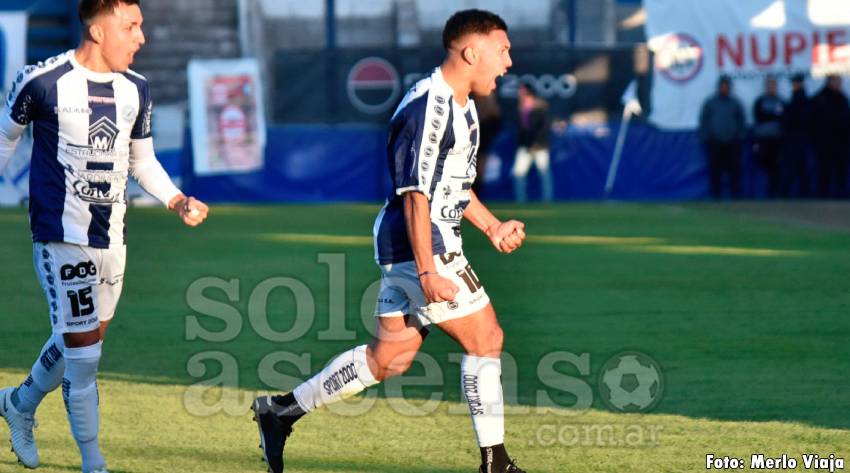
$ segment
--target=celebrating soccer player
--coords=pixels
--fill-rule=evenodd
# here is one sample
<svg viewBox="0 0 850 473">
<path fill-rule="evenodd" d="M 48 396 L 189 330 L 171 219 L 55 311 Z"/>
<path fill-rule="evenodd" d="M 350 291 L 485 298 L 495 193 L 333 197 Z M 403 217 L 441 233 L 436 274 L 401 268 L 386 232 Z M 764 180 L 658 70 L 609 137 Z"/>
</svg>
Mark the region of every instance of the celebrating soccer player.
<svg viewBox="0 0 850 473">
<path fill-rule="evenodd" d="M 506 23 L 495 14 L 477 9 L 454 13 L 443 29 L 443 42 L 447 55 L 441 66 L 410 89 L 395 112 L 389 124 L 388 162 L 395 189 L 377 217 L 374 227 L 376 258 L 383 274 L 376 310 L 378 329 L 373 341 L 337 356 L 325 368 L 287 395 L 258 397 L 252 406 L 260 431 L 261 446 L 271 473 L 284 471 L 283 448 L 295 422 L 304 415 L 324 405 L 341 400 L 407 370 L 432 324 L 438 326 L 463 348 L 462 385 L 481 452 L 481 473 L 522 473 L 504 448 L 504 427 L 500 357 L 503 334 L 487 294 L 463 252 L 460 225 L 464 217 L 485 234 L 498 251 L 509 254 L 521 246 L 525 235 L 521 221 L 499 221 L 479 200 L 471 188 L 476 175 L 476 153 L 480 138 L 476 109 L 469 93 L 487 96 L 496 89 L 496 80 L 512 65 Z"/>
<path fill-rule="evenodd" d="M 196 226 L 206 219 L 208 206 L 179 192 L 155 157 L 151 134 L 152 103 L 146 79 L 128 68 L 135 54 L 145 42 L 141 26 L 143 20 L 138 0 L 81 0 L 78 14 L 83 25 L 83 39 L 78 48 L 21 70 L 12 86 L 5 111 L 0 118 L 0 172 L 5 167 L 26 127 L 32 122 L 34 139 L 30 172 L 30 216 L 35 270 L 47 300 L 53 333 L 44 346 L 29 375 L 19 387 L 0 390 L 0 414 L 9 426 L 13 450 L 24 467 L 37 468 L 39 460 L 33 433 L 35 411 L 43 398 L 61 384 L 72 433 L 82 455 L 82 472 L 101 473 L 108 471 L 98 443 L 99 419 L 96 377 L 103 338 L 121 294 L 125 263 L 124 220 L 126 209 L 125 190 L 129 173 L 149 192 L 175 212 L 186 225 Z"/>
</svg>

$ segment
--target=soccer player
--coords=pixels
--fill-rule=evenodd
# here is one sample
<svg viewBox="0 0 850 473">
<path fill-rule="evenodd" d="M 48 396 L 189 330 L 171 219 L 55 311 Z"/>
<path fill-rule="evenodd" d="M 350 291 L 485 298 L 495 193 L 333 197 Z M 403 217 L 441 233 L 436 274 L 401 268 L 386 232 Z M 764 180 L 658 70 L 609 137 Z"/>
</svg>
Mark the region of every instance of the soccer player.
<svg viewBox="0 0 850 473">
<path fill-rule="evenodd" d="M 125 263 L 124 219 L 127 205 L 125 195 L 128 173 L 188 225 L 197 226 L 207 217 L 207 205 L 178 191 L 155 157 L 151 134 L 152 103 L 146 79 L 128 68 L 145 39 L 141 28 L 143 19 L 138 0 L 80 0 L 78 14 L 83 25 L 83 38 L 78 48 L 23 69 L 12 86 L 4 113 L 0 117 L 0 172 L 4 168 L 26 127 L 32 122 L 34 139 L 30 172 L 30 220 L 33 243 L 33 263 L 47 300 L 52 331 L 29 375 L 19 387 L 0 390 L 0 414 L 9 426 L 13 451 L 25 467 L 36 468 L 40 462 L 33 434 L 35 411 L 46 394 L 61 386 L 72 434 L 81 452 L 83 473 L 107 472 L 98 441 L 99 419 L 96 377 L 104 334 L 114 313 L 122 288 Z"/>
<path fill-rule="evenodd" d="M 257 397 L 252 406 L 260 433 L 260 442 L 271 473 L 284 471 L 283 449 L 294 424 L 302 416 L 322 406 L 346 398 L 408 369 L 431 324 L 441 328 L 463 348 L 462 385 L 481 453 L 480 473 L 524 473 L 509 457 L 504 445 L 504 426 L 500 356 L 504 336 L 490 301 L 463 252 L 460 227 L 464 217 L 488 236 L 496 250 L 509 254 L 522 245 L 525 235 L 521 221 L 499 221 L 470 190 L 476 175 L 476 152 L 480 140 L 477 113 L 469 94 L 488 95 L 496 88 L 496 80 L 511 66 L 510 45 L 504 20 L 492 13 L 479 10 L 466 10 L 455 13 L 446 23 L 442 36 L 447 58 L 431 75 L 411 87 L 389 123 L 388 162 L 395 189 L 380 212 L 374 226 L 376 260 L 382 272 L 382 283 L 376 309 L 378 331 L 371 344 L 359 346 L 337 356 L 321 371 L 286 395 Z"/>
</svg>

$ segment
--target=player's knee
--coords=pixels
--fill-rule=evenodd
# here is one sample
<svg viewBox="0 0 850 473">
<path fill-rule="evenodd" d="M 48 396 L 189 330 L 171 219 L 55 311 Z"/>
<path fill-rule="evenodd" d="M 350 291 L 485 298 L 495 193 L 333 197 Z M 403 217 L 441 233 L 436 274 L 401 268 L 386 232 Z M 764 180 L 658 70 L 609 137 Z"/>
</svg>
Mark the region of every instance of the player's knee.
<svg viewBox="0 0 850 473">
<path fill-rule="evenodd" d="M 479 331 L 472 344 L 465 347 L 468 354 L 477 356 L 488 357 L 496 357 L 500 355 L 502 350 L 504 335 L 503 331 L 498 324 L 488 329 Z"/>
<path fill-rule="evenodd" d="M 99 327 L 94 330 L 88 332 L 76 333 L 65 333 L 63 336 L 64 345 L 68 348 L 77 348 L 91 346 L 96 344 L 101 341 L 101 333 Z"/>
<path fill-rule="evenodd" d="M 393 377 L 401 375 L 409 369 L 415 356 L 415 353 L 405 352 L 406 353 L 397 354 L 393 356 L 380 356 L 376 357 L 376 361 L 377 373 L 372 373 L 376 380 L 381 381 Z"/>
</svg>

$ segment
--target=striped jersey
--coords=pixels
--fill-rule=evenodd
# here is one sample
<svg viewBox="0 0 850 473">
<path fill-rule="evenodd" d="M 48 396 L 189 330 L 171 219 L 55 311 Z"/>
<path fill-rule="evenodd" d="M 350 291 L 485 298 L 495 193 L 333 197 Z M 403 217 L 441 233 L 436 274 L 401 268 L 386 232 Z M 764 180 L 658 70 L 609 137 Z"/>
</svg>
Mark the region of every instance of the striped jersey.
<svg viewBox="0 0 850 473">
<path fill-rule="evenodd" d="M 19 72 L 8 96 L 6 111 L 18 125 L 33 124 L 33 145 L 30 172 L 30 219 L 33 241 L 60 241 L 98 248 L 107 248 L 123 245 L 125 233 L 124 220 L 126 209 L 125 192 L 130 164 L 130 141 L 150 138 L 152 105 L 146 80 L 130 70 L 122 73 L 100 73 L 89 70 L 79 64 L 71 51 L 23 69 Z"/>
<path fill-rule="evenodd" d="M 461 223 L 464 211 L 470 201 L 471 188 L 476 176 L 476 156 L 479 140 L 478 118 L 473 100 L 469 98 L 463 108 L 455 101 L 453 89 L 446 83 L 439 67 L 429 76 L 419 81 L 408 91 L 390 121 L 387 151 L 389 169 L 394 189 L 377 217 L 373 230 L 375 242 L 375 258 L 380 265 L 414 260 L 411 244 L 407 234 L 403 204 L 403 194 L 412 191 L 422 192 L 429 201 L 432 232 L 432 248 L 434 255 L 462 250 Z"/>
</svg>

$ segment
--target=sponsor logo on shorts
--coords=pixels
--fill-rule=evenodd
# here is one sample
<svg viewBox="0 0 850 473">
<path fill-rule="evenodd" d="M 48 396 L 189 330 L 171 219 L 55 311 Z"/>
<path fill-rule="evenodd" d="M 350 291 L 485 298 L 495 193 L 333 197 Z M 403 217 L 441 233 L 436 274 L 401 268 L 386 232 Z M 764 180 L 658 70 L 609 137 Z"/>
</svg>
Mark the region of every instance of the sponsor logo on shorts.
<svg viewBox="0 0 850 473">
<path fill-rule="evenodd" d="M 69 281 L 78 278 L 85 278 L 97 275 L 97 269 L 95 264 L 91 261 L 81 262 L 77 265 L 67 264 L 62 266 L 60 270 L 60 276 L 63 281 Z"/>
</svg>

